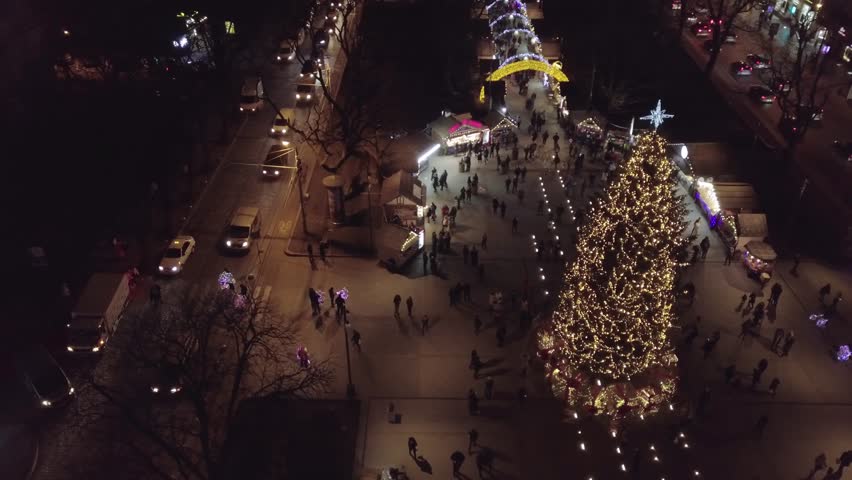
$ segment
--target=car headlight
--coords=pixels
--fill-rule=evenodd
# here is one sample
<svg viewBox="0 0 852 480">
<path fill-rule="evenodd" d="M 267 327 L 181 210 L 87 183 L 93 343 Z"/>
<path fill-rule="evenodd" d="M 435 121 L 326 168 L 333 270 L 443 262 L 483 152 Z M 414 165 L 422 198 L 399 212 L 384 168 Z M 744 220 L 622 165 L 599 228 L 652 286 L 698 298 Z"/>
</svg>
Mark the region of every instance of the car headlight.
<svg viewBox="0 0 852 480">
<path fill-rule="evenodd" d="M 286 140 L 282 140 L 282 146 L 287 146 L 291 143 L 290 142 Z"/>
<path fill-rule="evenodd" d="M 67 351 L 69 352 L 73 352 L 74 350 L 71 346 L 67 346 Z"/>
<path fill-rule="evenodd" d="M 98 346 L 96 346 L 92 348 L 92 352 L 95 353 L 99 352 L 100 351 L 100 347 Z"/>
<path fill-rule="evenodd" d="M 272 134 L 276 133 L 275 129 L 274 127 L 270 129 L 270 133 L 274 133 Z"/>
<path fill-rule="evenodd" d="M 241 107 L 239 108 L 240 112 L 242 112 L 245 110 L 243 109 L 245 108 Z"/>
<path fill-rule="evenodd" d="M 243 249 L 244 248 L 247 248 L 249 246 L 249 242 L 248 241 L 244 241 L 242 244 Z"/>
<path fill-rule="evenodd" d="M 296 98 L 297 100 L 301 98 L 299 93 L 296 93 Z"/>
<path fill-rule="evenodd" d="M 295 54 L 290 54 L 288 58 L 289 60 L 293 60 L 295 58 Z"/>
<path fill-rule="evenodd" d="M 173 387 L 170 389 L 170 393 L 174 394 L 178 392 L 181 389 L 177 387 Z"/>
<path fill-rule="evenodd" d="M 306 99 L 310 100 L 311 99 L 311 95 L 309 94 L 307 94 L 306 97 Z"/>
<path fill-rule="evenodd" d="M 279 61 L 281 60 L 281 56 L 279 55 L 275 58 Z"/>
<path fill-rule="evenodd" d="M 53 404 L 50 401 L 45 399 L 41 401 L 41 404 L 46 407 L 49 407 Z"/>
<path fill-rule="evenodd" d="M 70 387 L 69 391 L 69 395 L 73 395 L 75 393 L 75 389 L 72 387 Z"/>
<path fill-rule="evenodd" d="M 262 174 L 266 175 L 268 173 L 267 170 L 263 169 L 265 170 L 262 170 Z"/>
<path fill-rule="evenodd" d="M 179 267 L 177 266 L 173 266 L 171 269 L 172 272 L 177 272 L 179 269 Z"/>
<path fill-rule="evenodd" d="M 228 239 L 225 243 L 227 247 L 231 247 L 232 246 L 232 242 L 229 240 Z"/>
<path fill-rule="evenodd" d="M 164 268 L 161 264 L 159 267 L 158 265 L 158 270 L 162 272 L 163 270 L 164 272 Z"/>
<path fill-rule="evenodd" d="M 327 42 L 325 40 L 321 40 L 320 43 L 322 45 L 323 45 Z"/>
<path fill-rule="evenodd" d="M 159 393 L 159 387 L 155 386 L 152 386 L 151 389 L 152 393 Z"/>
<path fill-rule="evenodd" d="M 279 175 L 279 170 L 276 169 L 274 174 L 277 176 Z"/>
</svg>

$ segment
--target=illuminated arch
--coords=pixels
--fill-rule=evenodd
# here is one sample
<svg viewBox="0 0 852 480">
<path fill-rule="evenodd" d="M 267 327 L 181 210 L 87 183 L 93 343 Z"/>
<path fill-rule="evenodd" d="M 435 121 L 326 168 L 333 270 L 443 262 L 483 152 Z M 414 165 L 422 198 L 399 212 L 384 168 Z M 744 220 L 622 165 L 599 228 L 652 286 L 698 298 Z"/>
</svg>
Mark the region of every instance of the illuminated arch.
<svg viewBox="0 0 852 480">
<path fill-rule="evenodd" d="M 561 82 L 568 82 L 569 80 L 565 74 L 561 71 L 561 63 L 557 62 L 550 64 L 544 61 L 529 59 L 524 59 L 502 66 L 490 74 L 484 81 L 497 81 L 507 76 L 520 71 L 531 70 L 542 72 L 555 78 Z M 485 86 L 481 87 L 479 98 L 481 103 L 485 101 Z"/>
</svg>

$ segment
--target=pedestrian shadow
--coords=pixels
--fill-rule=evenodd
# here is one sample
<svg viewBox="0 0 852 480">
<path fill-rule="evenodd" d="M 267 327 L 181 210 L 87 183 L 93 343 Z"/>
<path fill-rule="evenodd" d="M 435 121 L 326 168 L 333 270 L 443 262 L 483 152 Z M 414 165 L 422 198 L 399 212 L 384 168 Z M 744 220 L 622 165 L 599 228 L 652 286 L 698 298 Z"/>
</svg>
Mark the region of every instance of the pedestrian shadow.
<svg viewBox="0 0 852 480">
<path fill-rule="evenodd" d="M 504 368 L 499 368 L 491 370 L 485 371 L 481 371 L 481 375 L 488 376 L 503 376 L 508 374 L 512 371 L 508 368 L 502 367 Z"/>
<path fill-rule="evenodd" d="M 430 463 L 422 456 L 418 456 L 415 461 L 419 469 L 423 472 L 431 475 L 433 473 L 433 469 Z"/>
<path fill-rule="evenodd" d="M 400 333 L 406 336 L 410 336 L 410 326 L 408 322 L 404 321 L 402 317 L 398 315 L 395 315 L 395 319 Z M 413 317 L 406 317 L 410 320 L 408 321 L 413 323 Z"/>
<path fill-rule="evenodd" d="M 502 461 L 508 463 L 513 463 L 513 459 L 508 453 L 488 447 L 488 451 L 490 452 L 494 459 Z M 504 478 L 503 476 L 499 478 Z"/>
</svg>

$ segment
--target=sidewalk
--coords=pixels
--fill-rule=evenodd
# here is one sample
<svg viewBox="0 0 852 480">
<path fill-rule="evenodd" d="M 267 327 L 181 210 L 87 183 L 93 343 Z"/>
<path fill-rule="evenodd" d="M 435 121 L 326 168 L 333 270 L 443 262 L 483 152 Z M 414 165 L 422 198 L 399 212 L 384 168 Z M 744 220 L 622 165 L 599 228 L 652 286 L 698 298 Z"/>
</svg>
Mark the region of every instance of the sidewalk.
<svg viewBox="0 0 852 480">
<path fill-rule="evenodd" d="M 30 478 L 38 461 L 39 453 L 39 435 L 33 428 L 22 425 L 5 425 L 0 430 L 0 471 L 5 479 L 12 480 L 26 480 Z"/>
</svg>

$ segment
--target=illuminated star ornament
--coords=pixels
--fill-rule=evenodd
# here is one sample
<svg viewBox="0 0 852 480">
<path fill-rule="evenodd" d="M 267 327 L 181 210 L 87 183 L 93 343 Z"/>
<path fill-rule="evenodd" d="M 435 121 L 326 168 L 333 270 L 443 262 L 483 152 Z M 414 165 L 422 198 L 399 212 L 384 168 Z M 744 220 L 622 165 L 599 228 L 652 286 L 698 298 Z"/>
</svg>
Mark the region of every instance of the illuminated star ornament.
<svg viewBox="0 0 852 480">
<path fill-rule="evenodd" d="M 666 113 L 666 110 L 662 110 L 661 101 L 659 99 L 655 109 L 650 111 L 650 114 L 646 116 L 640 117 L 641 120 L 646 120 L 650 121 L 654 125 L 655 132 L 661 124 L 666 120 L 674 117 L 674 115 Z"/>
</svg>

